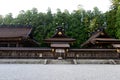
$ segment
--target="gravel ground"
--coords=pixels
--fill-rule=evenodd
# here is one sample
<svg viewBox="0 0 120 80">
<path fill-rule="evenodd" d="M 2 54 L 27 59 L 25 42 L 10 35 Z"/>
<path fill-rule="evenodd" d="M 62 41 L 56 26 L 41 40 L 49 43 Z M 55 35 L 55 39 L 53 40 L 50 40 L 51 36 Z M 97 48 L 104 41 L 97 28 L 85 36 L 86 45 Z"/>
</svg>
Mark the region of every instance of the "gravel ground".
<svg viewBox="0 0 120 80">
<path fill-rule="evenodd" d="M 0 80 L 120 80 L 120 65 L 111 65 L 109 64 L 110 65 L 99 64 L 101 65 L 97 64 L 89 64 L 73 65 L 50 65 L 34 64 L 0 64 Z"/>
</svg>

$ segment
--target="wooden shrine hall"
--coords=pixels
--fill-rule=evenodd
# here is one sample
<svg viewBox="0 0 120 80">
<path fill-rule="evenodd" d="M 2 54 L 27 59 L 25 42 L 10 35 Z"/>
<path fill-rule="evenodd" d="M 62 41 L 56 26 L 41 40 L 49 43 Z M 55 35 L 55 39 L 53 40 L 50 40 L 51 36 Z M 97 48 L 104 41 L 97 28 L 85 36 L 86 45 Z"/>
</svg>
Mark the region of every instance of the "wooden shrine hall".
<svg viewBox="0 0 120 80">
<path fill-rule="evenodd" d="M 34 47 L 40 45 L 33 39 L 31 38 L 33 38 L 31 32 L 32 28 L 31 27 L 27 27 L 21 26 L 23 27 L 19 26 L 14 27 L 12 26 L 3 26 L 1 27 L 0 28 L 0 47 Z"/>
<path fill-rule="evenodd" d="M 40 46 L 38 42 L 35 40 L 34 39 L 31 32 L 32 31 L 32 27 L 28 26 L 0 26 L 0 58 L 13 58 L 22 59 L 26 58 L 27 59 L 31 58 L 44 59 L 119 59 L 120 57 L 120 40 L 118 39 L 112 38 L 108 35 L 107 34 L 104 30 L 105 29 L 99 29 L 91 35 L 91 37 L 86 41 L 82 44 L 81 45 L 82 48 L 78 48 L 74 49 L 69 46 L 76 41 L 74 40 L 76 39 L 71 38 L 66 35 L 65 36 L 65 31 L 63 27 L 57 27 L 55 31 L 55 34 L 50 38 L 45 39 L 44 42 L 50 46 L 48 47 L 38 47 Z M 80 45 L 79 43 L 78 45 Z"/>
<path fill-rule="evenodd" d="M 51 49 L 52 47 L 52 51 L 53 53 L 55 58 L 66 58 L 67 56 L 68 51 L 70 47 L 70 44 L 74 42 L 75 40 L 76 39 L 69 38 L 69 37 L 65 35 L 64 30 L 62 27 L 57 27 L 56 29 L 56 33 L 50 38 L 49 39 L 45 39 L 45 42 L 50 44 Z"/>
</svg>

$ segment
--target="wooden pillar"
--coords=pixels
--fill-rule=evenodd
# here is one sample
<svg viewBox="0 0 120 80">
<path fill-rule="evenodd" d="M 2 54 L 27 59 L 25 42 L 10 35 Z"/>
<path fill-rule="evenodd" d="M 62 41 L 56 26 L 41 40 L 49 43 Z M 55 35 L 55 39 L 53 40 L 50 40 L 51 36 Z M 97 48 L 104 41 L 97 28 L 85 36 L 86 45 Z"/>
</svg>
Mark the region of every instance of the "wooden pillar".
<svg viewBox="0 0 120 80">
<path fill-rule="evenodd" d="M 74 53 L 74 58 L 77 59 L 76 53 Z"/>
<path fill-rule="evenodd" d="M 65 60 L 67 56 L 67 50 L 65 50 L 64 57 Z"/>
<path fill-rule="evenodd" d="M 68 49 L 66 49 L 65 52 L 65 60 L 68 56 Z"/>
<path fill-rule="evenodd" d="M 19 47 L 19 43 L 17 41 L 16 46 L 17 47 Z"/>
<path fill-rule="evenodd" d="M 56 58 L 55 53 L 55 49 L 53 47 L 52 51 L 53 55 L 53 58 Z"/>
</svg>

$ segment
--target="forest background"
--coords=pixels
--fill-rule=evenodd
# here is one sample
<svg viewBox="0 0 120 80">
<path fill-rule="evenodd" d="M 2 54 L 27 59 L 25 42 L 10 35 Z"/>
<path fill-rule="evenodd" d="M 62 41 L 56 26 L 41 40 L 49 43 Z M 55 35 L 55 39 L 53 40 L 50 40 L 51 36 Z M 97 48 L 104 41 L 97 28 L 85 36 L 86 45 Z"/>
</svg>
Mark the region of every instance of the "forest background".
<svg viewBox="0 0 120 80">
<path fill-rule="evenodd" d="M 10 13 L 5 16 L 0 15 L 0 25 L 20 25 L 18 26 L 27 25 L 32 26 L 33 30 L 32 29 L 32 34 L 35 40 L 37 40 L 40 44 L 40 46 L 46 46 L 45 42 L 44 44 L 44 39 L 49 38 L 55 33 L 55 29 L 57 26 L 61 26 L 64 27 L 65 31 L 65 34 L 72 38 L 75 38 L 76 40 L 76 41 L 73 45 L 73 47 L 77 47 L 80 48 L 80 44 L 81 44 L 87 40 L 96 29 L 101 28 L 105 28 L 105 30 L 111 37 L 120 39 L 120 0 L 111 0 L 112 5 L 111 6 L 108 12 L 103 13 L 96 7 L 94 7 L 93 11 L 89 10 L 85 10 L 79 6 L 78 9 L 73 11 L 74 12 L 69 12 L 68 10 L 64 10 L 63 12 L 59 9 L 57 9 L 57 13 L 52 13 L 51 9 L 49 8 L 48 7 L 47 13 L 39 12 L 38 12 L 37 8 L 34 8 L 30 10 L 24 11 L 25 10 L 21 10 L 17 16 L 15 17 L 12 16 L 12 13 Z"/>
</svg>

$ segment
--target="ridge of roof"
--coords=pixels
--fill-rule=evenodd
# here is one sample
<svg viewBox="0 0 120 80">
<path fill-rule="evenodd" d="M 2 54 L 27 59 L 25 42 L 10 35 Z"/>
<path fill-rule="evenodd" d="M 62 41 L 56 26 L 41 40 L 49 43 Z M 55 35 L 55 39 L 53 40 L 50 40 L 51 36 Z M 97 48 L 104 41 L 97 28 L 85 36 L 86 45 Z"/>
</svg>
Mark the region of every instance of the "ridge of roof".
<svg viewBox="0 0 120 80">
<path fill-rule="evenodd" d="M 106 34 L 105 29 L 104 27 L 100 27 L 93 32 L 92 33 L 90 37 L 89 37 L 87 41 L 82 44 L 81 43 L 81 47 L 82 47 L 88 44 L 93 42 L 93 38 L 94 39 L 100 36 L 101 35 L 105 35 L 109 38 L 112 38 Z"/>
<path fill-rule="evenodd" d="M 5 28 L 3 27 L 8 28 L 6 27 L 11 28 L 32 28 L 32 26 L 30 25 L 20 25 L 22 24 L 18 25 L 12 25 L 0 24 L 0 28 Z"/>
</svg>

